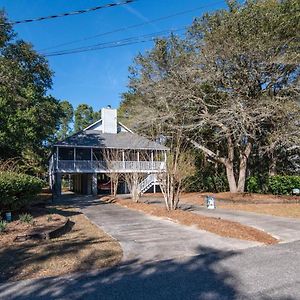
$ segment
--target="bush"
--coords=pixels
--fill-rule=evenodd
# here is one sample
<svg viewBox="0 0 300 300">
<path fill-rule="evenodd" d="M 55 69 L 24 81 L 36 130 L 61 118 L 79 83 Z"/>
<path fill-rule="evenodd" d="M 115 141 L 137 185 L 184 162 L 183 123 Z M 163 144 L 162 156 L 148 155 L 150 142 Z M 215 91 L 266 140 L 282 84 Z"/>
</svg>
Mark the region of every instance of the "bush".
<svg viewBox="0 0 300 300">
<path fill-rule="evenodd" d="M 292 176 L 276 175 L 278 176 L 273 176 L 269 177 L 268 182 L 268 187 L 269 191 L 273 194 L 282 195 L 287 195 L 292 193 L 292 189 L 295 188 L 300 188 L 300 176 Z"/>
<path fill-rule="evenodd" d="M 228 191 L 228 184 L 227 179 L 225 174 L 212 175 L 210 174 L 205 174 L 201 172 L 197 172 L 194 176 L 191 176 L 187 178 L 184 182 L 185 191 L 190 192 L 223 192 Z"/>
<path fill-rule="evenodd" d="M 29 175 L 12 172 L 2 171 L 0 174 L 0 210 L 5 211 L 12 211 L 17 210 L 25 206 L 34 200 L 36 196 L 41 190 L 44 185 L 45 185 L 43 181 L 35 177 Z"/>
<path fill-rule="evenodd" d="M 19 216 L 19 220 L 23 223 L 25 223 L 32 224 L 33 220 L 33 216 L 28 213 L 23 213 L 25 214 L 20 214 Z"/>
<path fill-rule="evenodd" d="M 0 220 L 0 233 L 4 232 L 7 226 L 7 222 L 3 220 Z"/>
<path fill-rule="evenodd" d="M 251 176 L 247 178 L 246 183 L 246 188 L 247 192 L 254 193 L 259 193 L 260 191 L 260 185 L 259 178 L 256 176 Z"/>
</svg>

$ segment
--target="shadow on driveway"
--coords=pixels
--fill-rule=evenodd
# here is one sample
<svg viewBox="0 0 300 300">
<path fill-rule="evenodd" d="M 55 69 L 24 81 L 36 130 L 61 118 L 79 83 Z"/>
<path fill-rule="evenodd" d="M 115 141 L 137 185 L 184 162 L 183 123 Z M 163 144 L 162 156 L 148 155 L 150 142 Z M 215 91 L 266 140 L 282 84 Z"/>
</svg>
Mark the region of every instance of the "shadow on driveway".
<svg viewBox="0 0 300 300">
<path fill-rule="evenodd" d="M 95 272 L 87 274 L 79 274 L 62 277 L 31 280 L 5 284 L 0 287 L 0 298 L 3 299 L 234 299 L 238 297 L 238 279 L 220 265 L 220 262 L 238 254 L 237 252 L 223 252 L 217 251 L 207 248 L 202 248 L 198 251 L 205 254 L 180 261 L 176 260 L 153 262 L 140 265 L 132 261 L 114 268 L 100 272 Z"/>
</svg>

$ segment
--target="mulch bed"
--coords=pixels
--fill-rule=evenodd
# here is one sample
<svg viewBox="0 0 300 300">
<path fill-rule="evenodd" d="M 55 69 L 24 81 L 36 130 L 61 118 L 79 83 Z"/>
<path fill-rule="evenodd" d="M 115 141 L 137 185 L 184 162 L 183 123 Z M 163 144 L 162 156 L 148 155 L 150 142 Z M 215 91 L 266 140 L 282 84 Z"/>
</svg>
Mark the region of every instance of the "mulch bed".
<svg viewBox="0 0 300 300">
<path fill-rule="evenodd" d="M 197 204 L 204 205 L 206 195 L 214 196 L 217 199 L 219 203 L 225 203 L 254 204 L 279 204 L 296 203 L 300 203 L 300 196 L 278 195 L 267 194 L 247 193 L 236 193 L 224 192 L 220 193 L 183 193 L 180 201 L 187 202 Z"/>
<path fill-rule="evenodd" d="M 258 242 L 269 245 L 278 243 L 279 241 L 275 238 L 268 234 L 264 232 L 254 228 L 240 224 L 241 223 L 220 219 L 221 218 L 208 217 L 197 214 L 190 212 L 179 210 L 172 211 L 168 211 L 163 207 L 153 204 L 140 203 L 136 203 L 131 200 L 117 199 L 112 201 L 119 205 L 124 206 L 130 209 L 138 210 L 151 215 L 159 217 L 166 218 L 181 224 L 191 226 L 197 226 L 197 228 L 225 237 Z M 111 200 L 107 199 L 107 201 L 112 202 Z"/>
<path fill-rule="evenodd" d="M 40 209 L 35 209 L 35 213 L 31 212 L 34 216 L 34 225 L 23 223 L 16 221 L 9 223 L 7 232 L 0 234 L 0 282 L 11 281 L 42 277 L 57 276 L 74 272 L 97 269 L 114 265 L 118 263 L 122 257 L 122 250 L 119 243 L 93 224 L 77 209 L 70 207 L 56 205 Z M 16 236 L 36 231 L 39 228 L 53 229 L 62 224 L 69 219 L 70 227 L 56 237 L 46 240 L 37 240 L 15 241 Z"/>
</svg>

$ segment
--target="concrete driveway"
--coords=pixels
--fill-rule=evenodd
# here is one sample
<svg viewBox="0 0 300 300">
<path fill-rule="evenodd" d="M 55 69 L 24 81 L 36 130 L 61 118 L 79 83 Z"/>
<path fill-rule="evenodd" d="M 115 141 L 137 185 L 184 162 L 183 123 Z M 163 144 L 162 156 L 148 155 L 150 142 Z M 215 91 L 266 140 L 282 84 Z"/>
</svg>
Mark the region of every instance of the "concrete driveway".
<svg viewBox="0 0 300 300">
<path fill-rule="evenodd" d="M 237 240 L 221 238 L 212 234 L 176 224 L 167 220 L 156 219 L 143 214 L 110 204 L 100 204 L 98 200 L 88 197 L 72 198 L 72 204 L 79 207 L 91 220 L 120 241 L 125 253 L 122 264 L 110 269 L 52 278 L 27 280 L 0 285 L 0 299 L 133 299 L 202 299 L 206 300 L 237 299 L 280 299 L 293 300 L 300 299 L 300 241 L 272 246 L 253 247 L 253 244 Z"/>
<path fill-rule="evenodd" d="M 164 261 L 158 261 L 141 264 L 134 264 L 128 263 L 106 270 L 53 278 L 38 279 L 22 281 L 0 285 L 0 299 L 27 300 L 43 299 L 47 300 L 56 299 L 82 299 L 86 300 L 95 299 L 107 300 L 114 299 L 142 300 L 161 299 L 180 300 L 184 299 L 221 300 L 253 299 L 258 300 L 295 300 L 300 299 L 300 242 L 281 244 L 275 246 L 254 248 L 238 251 L 218 251 L 208 248 L 200 247 L 199 252 L 206 253 L 198 256 L 180 258 Z"/>
<path fill-rule="evenodd" d="M 282 243 L 295 241 L 300 240 L 300 219 L 280 217 L 263 214 L 234 210 L 221 209 L 209 210 L 203 207 L 195 205 L 187 204 L 181 204 L 181 208 L 185 210 L 191 211 L 194 213 L 211 217 L 215 217 L 229 220 L 238 222 L 242 224 L 250 226 L 266 232 L 270 234 L 276 238 Z"/>
<path fill-rule="evenodd" d="M 256 213 L 242 211 L 236 210 L 231 210 L 218 208 L 214 210 L 209 210 L 203 206 L 192 204 L 184 203 L 180 203 L 180 208 L 187 211 L 190 211 L 197 214 L 206 216 L 219 218 L 227 220 L 234 221 L 238 222 L 244 225 L 250 226 L 266 232 L 278 239 L 281 243 L 297 241 L 300 240 L 300 219 L 292 218 L 288 218 Z M 156 204 L 163 205 L 163 199 L 144 196 L 141 200 L 147 203 L 152 203 Z"/>
<path fill-rule="evenodd" d="M 91 197 L 86 197 L 73 200 L 81 209 L 84 214 L 95 224 L 120 242 L 124 253 L 123 260 L 125 262 L 130 260 L 134 260 L 140 262 L 171 259 L 181 257 L 193 256 L 203 254 L 198 250 L 207 248 L 225 251 L 243 249 L 260 245 L 259 243 L 228 238 L 224 238 L 214 234 L 184 225 L 177 224 L 171 221 L 146 215 L 146 214 L 113 204 L 107 204 Z"/>
</svg>

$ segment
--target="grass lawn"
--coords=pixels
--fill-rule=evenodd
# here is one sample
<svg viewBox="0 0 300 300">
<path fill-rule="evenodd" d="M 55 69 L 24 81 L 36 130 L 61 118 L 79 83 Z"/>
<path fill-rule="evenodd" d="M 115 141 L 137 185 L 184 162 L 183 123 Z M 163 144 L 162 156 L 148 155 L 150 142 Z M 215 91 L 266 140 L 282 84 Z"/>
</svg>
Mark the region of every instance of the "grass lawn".
<svg viewBox="0 0 300 300">
<path fill-rule="evenodd" d="M 138 210 L 151 215 L 159 217 L 166 218 L 181 224 L 191 226 L 195 226 L 200 229 L 208 231 L 224 237 L 227 237 L 245 240 L 254 241 L 266 244 L 276 244 L 278 240 L 266 233 L 257 229 L 247 226 L 241 224 L 237 222 L 230 221 L 217 218 L 203 216 L 190 212 L 179 210 L 172 211 L 168 212 L 163 206 L 159 206 L 154 204 L 138 203 L 133 202 L 132 200 L 116 199 L 112 201 L 107 196 L 107 200 L 126 207 L 130 209 Z"/>
<path fill-rule="evenodd" d="M 48 240 L 28 240 L 24 242 L 19 242 L 13 241 L 18 232 L 16 232 L 14 222 L 9 224 L 7 232 L 0 234 L 0 282 L 18 280 L 32 278 L 60 275 L 80 271 L 96 269 L 114 265 L 120 261 L 122 256 L 122 251 L 118 242 L 94 225 L 82 214 L 77 210 L 73 208 L 64 206 L 50 206 L 44 214 L 51 213 L 55 216 L 66 217 L 70 219 L 72 226 L 69 231 L 59 237 Z"/>
<path fill-rule="evenodd" d="M 234 210 L 238 210 L 252 212 L 266 214 L 277 216 L 296 218 L 300 218 L 300 203 L 294 203 L 296 202 L 300 202 L 300 196 L 281 196 L 260 194 L 240 193 L 231 193 L 228 192 L 224 193 L 219 193 L 213 194 L 216 198 L 217 207 L 227 209 Z M 213 193 L 187 193 L 182 195 L 181 201 L 183 202 L 201 205 L 204 205 L 205 199 L 205 195 L 211 194 Z"/>
</svg>

